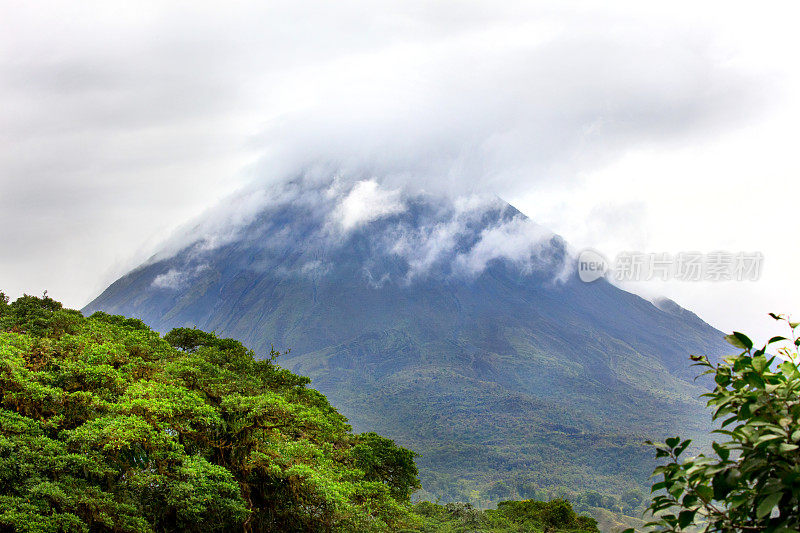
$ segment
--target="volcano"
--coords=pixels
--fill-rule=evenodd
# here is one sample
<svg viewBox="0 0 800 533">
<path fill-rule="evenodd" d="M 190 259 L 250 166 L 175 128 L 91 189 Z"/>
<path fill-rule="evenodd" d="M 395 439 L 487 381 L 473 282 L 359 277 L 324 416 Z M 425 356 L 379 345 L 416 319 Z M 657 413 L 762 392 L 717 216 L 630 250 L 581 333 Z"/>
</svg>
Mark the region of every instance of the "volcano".
<svg viewBox="0 0 800 533">
<path fill-rule="evenodd" d="M 498 198 L 458 197 L 394 189 L 374 179 L 335 179 L 324 181 L 301 178 L 239 196 L 180 233 L 158 254 L 114 283 L 84 309 L 140 318 L 162 333 L 179 326 L 196 327 L 239 340 L 263 357 L 273 348 L 287 352 L 276 363 L 312 378 L 312 386 L 326 395 L 358 431 L 377 431 L 418 452 L 424 496 L 485 504 L 500 499 L 542 497 L 595 491 L 613 496 L 645 487 L 654 462 L 644 439 L 705 433 L 710 423 L 698 398 L 708 384 L 695 381 L 689 354 L 721 355 L 724 335 L 672 301 L 657 305 L 601 279 L 588 284 L 577 279 L 574 256 L 564 241 Z"/>
</svg>

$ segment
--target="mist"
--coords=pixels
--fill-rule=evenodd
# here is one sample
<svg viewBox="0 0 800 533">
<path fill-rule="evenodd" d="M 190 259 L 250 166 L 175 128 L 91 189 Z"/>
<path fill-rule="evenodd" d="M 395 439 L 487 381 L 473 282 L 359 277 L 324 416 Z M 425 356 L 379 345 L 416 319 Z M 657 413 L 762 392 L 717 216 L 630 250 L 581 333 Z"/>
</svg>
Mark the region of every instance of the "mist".
<svg viewBox="0 0 800 533">
<path fill-rule="evenodd" d="M 236 3 L 221 10 L 202 5 L 142 3 L 133 8 L 107 3 L 78 6 L 55 2 L 45 6 L 6 2 L 0 9 L 0 95 L 5 103 L 0 115 L 0 227 L 0 246 L 9 252 L 0 265 L 2 288 L 13 296 L 44 290 L 78 308 L 112 281 L 158 252 L 187 244 L 178 237 L 206 212 L 237 225 L 270 201 L 268 188 L 301 175 L 376 183 L 382 191 L 445 194 L 454 199 L 498 194 L 538 222 L 580 246 L 595 245 L 610 253 L 616 248 L 664 246 L 669 239 L 651 240 L 648 236 L 675 226 L 660 214 L 669 180 L 683 180 L 715 192 L 737 184 L 739 195 L 760 193 L 736 174 L 748 162 L 732 163 L 730 171 L 710 170 L 703 146 L 760 123 L 792 95 L 794 75 L 785 68 L 788 50 L 780 9 L 763 8 L 764 20 L 728 4 L 650 6 L 628 3 L 594 7 L 581 2 L 480 4 L 340 2 L 336 4 Z M 760 151 L 728 150 L 730 160 L 789 161 L 774 149 L 785 130 L 767 128 Z M 644 157 L 634 174 L 623 166 L 640 154 L 673 154 L 696 146 L 700 152 L 665 179 L 656 156 Z M 605 212 L 637 215 L 600 233 L 596 214 Z M 706 193 L 705 224 L 731 204 Z M 343 225 L 357 227 L 364 215 L 353 202 Z M 710 233 L 708 247 L 727 245 L 729 233 Z M 435 260 L 433 251 L 412 259 L 421 268 Z M 384 209 L 397 209 L 392 196 L 382 199 Z M 216 223 L 200 228 L 210 242 Z M 231 197 L 251 199 L 232 208 Z"/>
<path fill-rule="evenodd" d="M 209 271 L 226 272 L 234 268 L 254 276 L 277 274 L 285 278 L 300 277 L 317 280 L 330 275 L 334 279 L 344 279 L 355 273 L 368 287 L 379 288 L 389 283 L 402 287 L 432 280 L 442 282 L 474 280 L 498 260 L 522 275 L 539 274 L 541 282 L 559 283 L 574 272 L 573 260 L 562 240 L 496 196 L 479 194 L 456 196 L 439 193 L 420 192 L 412 187 L 389 188 L 373 178 L 360 179 L 339 174 L 323 182 L 313 173 L 230 197 L 175 233 L 162 247 L 142 265 L 154 273 L 150 287 L 161 290 L 182 290 Z"/>
</svg>

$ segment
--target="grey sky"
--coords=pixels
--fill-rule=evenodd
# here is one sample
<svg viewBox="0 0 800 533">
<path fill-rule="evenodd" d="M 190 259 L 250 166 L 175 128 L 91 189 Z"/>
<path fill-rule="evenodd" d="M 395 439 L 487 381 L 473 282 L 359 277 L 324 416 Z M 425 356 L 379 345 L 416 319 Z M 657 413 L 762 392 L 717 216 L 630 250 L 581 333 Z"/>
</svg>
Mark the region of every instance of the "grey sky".
<svg viewBox="0 0 800 533">
<path fill-rule="evenodd" d="M 728 2 L 676 3 L 652 8 L 641 2 L 616 2 L 596 8 L 585 2 L 405 2 L 135 3 L 0 2 L 0 288 L 14 296 L 46 290 L 72 307 L 80 307 L 122 273 L 149 255 L 171 231 L 239 188 L 282 178 L 309 163 L 322 161 L 386 176 L 385 180 L 461 193 L 475 190 L 494 191 L 578 247 L 592 246 L 612 256 L 616 251 L 762 250 L 766 257 L 764 277 L 758 284 L 650 284 L 636 291 L 666 293 L 721 328 L 766 330 L 762 317 L 768 311 L 800 311 L 800 289 L 792 268 L 796 263 L 798 165 L 793 144 L 800 107 L 792 1 L 753 5 Z"/>
</svg>

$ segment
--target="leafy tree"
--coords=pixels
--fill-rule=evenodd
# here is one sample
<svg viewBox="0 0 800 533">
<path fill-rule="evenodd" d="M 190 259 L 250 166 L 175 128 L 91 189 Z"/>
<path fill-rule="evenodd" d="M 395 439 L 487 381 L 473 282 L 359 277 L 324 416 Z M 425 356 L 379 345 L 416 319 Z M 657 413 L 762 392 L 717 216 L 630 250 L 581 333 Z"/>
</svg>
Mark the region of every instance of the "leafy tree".
<svg viewBox="0 0 800 533">
<path fill-rule="evenodd" d="M 443 505 L 430 502 L 420 502 L 415 507 L 415 511 L 423 517 L 423 524 L 420 530 L 426 532 L 461 532 L 485 530 L 485 514 L 468 503 L 451 502 Z"/>
<path fill-rule="evenodd" d="M 599 493 L 595 491 L 589 491 L 583 495 L 582 502 L 585 505 L 591 507 L 605 507 L 605 498 Z"/>
<path fill-rule="evenodd" d="M 524 501 L 508 501 L 500 502 L 496 511 L 491 513 L 503 516 L 515 523 L 540 530 L 545 533 L 568 532 L 598 532 L 596 521 L 589 517 L 577 515 L 568 501 L 560 498 L 545 502 L 528 500 Z"/>
<path fill-rule="evenodd" d="M 393 441 L 374 433 L 365 433 L 357 436 L 357 444 L 352 448 L 356 467 L 363 471 L 366 480 L 385 483 L 393 497 L 399 501 L 408 501 L 412 493 L 420 486 L 414 459 L 418 455 L 412 451 L 396 446 Z"/>
<path fill-rule="evenodd" d="M 418 484 L 414 454 L 375 434 L 357 435 L 321 393 L 307 387 L 309 380 L 278 367 L 270 360 L 259 360 L 241 343 L 196 330 L 176 330 L 162 337 L 138 320 L 98 313 L 86 318 L 46 296 L 40 298 L 26 295 L 9 304 L 0 296 L 0 531 L 18 532 L 285 531 L 387 531 L 417 524 L 406 500 Z"/>
<path fill-rule="evenodd" d="M 596 521 L 589 517 L 576 515 L 568 501 L 557 499 L 546 502 L 528 500 L 522 501 L 504 501 L 499 503 L 497 509 L 482 511 L 474 508 L 468 503 L 448 503 L 444 505 L 430 502 L 419 502 L 414 509 L 423 519 L 423 525 L 415 531 L 446 533 L 488 532 L 563 533 L 594 533 L 598 531 Z"/>
<path fill-rule="evenodd" d="M 215 347 L 221 350 L 243 350 L 248 351 L 239 342 L 233 339 L 217 337 L 214 332 L 206 332 L 196 328 L 183 328 L 175 328 L 165 335 L 164 339 L 174 347 L 187 352 L 194 352 L 203 347 Z"/>
<path fill-rule="evenodd" d="M 489 488 L 487 492 L 487 497 L 494 499 L 508 498 L 512 494 L 512 490 L 504 481 L 499 481 L 492 484 Z"/>
<path fill-rule="evenodd" d="M 714 432 L 726 438 L 712 444 L 713 454 L 702 454 L 689 459 L 680 458 L 691 442 L 674 437 L 656 445 L 658 457 L 668 458 L 667 464 L 657 467 L 653 475 L 662 478 L 651 487 L 656 494 L 649 508 L 656 518 L 647 525 L 658 531 L 681 531 L 698 526 L 706 531 L 767 532 L 791 532 L 800 530 L 800 374 L 798 370 L 798 324 L 771 313 L 774 319 L 787 322 L 791 333 L 790 338 L 774 337 L 762 348 L 754 349 L 753 342 L 744 334 L 735 332 L 725 338 L 742 352 L 714 364 L 705 357 L 692 357 L 696 365 L 706 369 L 703 373 L 713 375 L 716 385 L 714 391 L 705 395 L 714 411 L 714 420 L 721 420 L 721 428 Z M 772 355 L 767 351 L 777 343 L 785 344 Z"/>
<path fill-rule="evenodd" d="M 620 499 L 623 513 L 632 516 L 637 512 L 645 501 L 645 496 L 641 491 L 633 489 L 623 493 Z"/>
</svg>

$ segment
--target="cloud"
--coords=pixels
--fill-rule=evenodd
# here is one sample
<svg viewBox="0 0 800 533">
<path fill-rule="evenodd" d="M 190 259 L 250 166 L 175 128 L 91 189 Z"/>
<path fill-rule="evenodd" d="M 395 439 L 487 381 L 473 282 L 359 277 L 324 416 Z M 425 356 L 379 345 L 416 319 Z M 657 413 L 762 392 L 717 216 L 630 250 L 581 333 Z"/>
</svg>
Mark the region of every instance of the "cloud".
<svg viewBox="0 0 800 533">
<path fill-rule="evenodd" d="M 223 210 L 237 213 L 236 217 L 219 216 L 218 210 L 212 210 L 151 258 L 151 262 L 165 262 L 169 270 L 156 276 L 152 285 L 161 288 L 180 288 L 206 268 L 228 270 L 233 263 L 242 269 L 261 273 L 265 271 L 288 277 L 353 276 L 353 268 L 367 285 L 378 288 L 388 283 L 408 285 L 431 279 L 471 279 L 480 275 L 495 260 L 505 260 L 525 274 L 540 270 L 554 279 L 561 277 L 565 258 L 554 252 L 552 242 L 553 234 L 535 223 L 495 196 L 474 194 L 459 196 L 420 192 L 410 188 L 389 188 L 375 179 L 341 174 L 326 183 L 314 174 L 268 186 L 230 199 Z"/>
<path fill-rule="evenodd" d="M 508 21 L 430 42 L 402 43 L 343 57 L 322 65 L 298 69 L 293 77 L 278 82 L 270 91 L 275 100 L 287 102 L 286 110 L 267 123 L 254 145 L 267 149 L 258 173 L 270 176 L 317 164 L 329 165 L 346 173 L 380 176 L 388 185 L 461 193 L 487 191 L 511 194 L 548 182 L 576 182 L 582 173 L 613 161 L 632 148 L 654 144 L 685 143 L 695 136 L 710 135 L 740 121 L 762 97 L 755 80 L 714 59 L 714 47 L 683 28 L 638 26 L 636 20 L 608 15 L 597 20 L 564 13 L 518 23 Z"/>
<path fill-rule="evenodd" d="M 433 210 L 431 218 L 420 222 L 414 226 L 398 226 L 384 236 L 384 244 L 388 253 L 401 257 L 408 263 L 408 271 L 405 277 L 405 282 L 412 282 L 419 278 L 424 278 L 433 270 L 437 269 L 446 272 L 453 273 L 453 262 L 460 248 L 473 247 L 475 232 L 482 230 L 482 221 L 486 215 L 492 211 L 501 211 L 507 207 L 505 203 L 492 195 L 470 194 L 462 196 L 438 198 L 441 204 Z M 475 274 L 479 269 L 469 270 L 461 268 L 460 274 Z"/>
<path fill-rule="evenodd" d="M 171 269 L 164 273 L 156 276 L 151 284 L 153 287 L 175 289 L 181 288 L 185 283 L 187 276 L 185 272 L 182 272 L 176 269 Z"/>
<path fill-rule="evenodd" d="M 512 196 L 522 191 L 579 183 L 585 173 L 609 164 L 636 147 L 688 143 L 713 136 L 764 107 L 766 77 L 757 69 L 741 69 L 734 59 L 738 51 L 719 44 L 716 21 L 736 10 L 727 4 L 710 8 L 678 3 L 644 9 L 637 2 L 593 7 L 579 2 L 459 2 L 347 2 L 275 3 L 238 2 L 222 7 L 141 2 L 134 7 L 113 3 L 5 3 L 0 8 L 0 225 L 16 231 L 0 232 L 0 248 L 10 251 L 0 264 L 0 276 L 11 295 L 48 289 L 71 305 L 80 306 L 114 279 L 148 257 L 175 229 L 241 188 L 264 189 L 264 185 L 325 169 L 328 178 L 337 173 L 377 181 L 388 190 L 409 189 L 463 196 L 476 192 Z M 231 234 L 211 234 L 203 227 L 189 227 L 173 242 L 183 246 L 192 230 L 206 243 L 225 242 L 237 233 L 236 213 L 219 208 L 212 216 L 230 221 Z M 453 231 L 440 227 L 426 253 L 414 258 L 420 272 L 436 262 Z"/>
<path fill-rule="evenodd" d="M 546 265 L 553 266 L 538 260 L 538 254 L 546 243 L 549 243 L 552 233 L 524 217 L 515 217 L 510 221 L 484 229 L 481 233 L 480 238 L 474 246 L 466 252 L 458 254 L 455 260 L 455 269 L 473 276 L 480 274 L 493 259 L 505 259 L 520 267 L 523 272 L 529 273 L 538 266 Z"/>
<path fill-rule="evenodd" d="M 377 219 L 403 211 L 405 207 L 400 197 L 400 191 L 396 189 L 392 190 L 381 189 L 376 179 L 358 181 L 355 185 L 338 203 L 332 214 L 333 221 L 345 232 Z"/>
<path fill-rule="evenodd" d="M 208 264 L 202 264 L 189 269 L 182 270 L 171 268 L 166 272 L 158 275 L 153 279 L 151 285 L 156 288 L 174 290 L 182 289 L 193 279 L 203 272 L 209 269 Z"/>
</svg>

